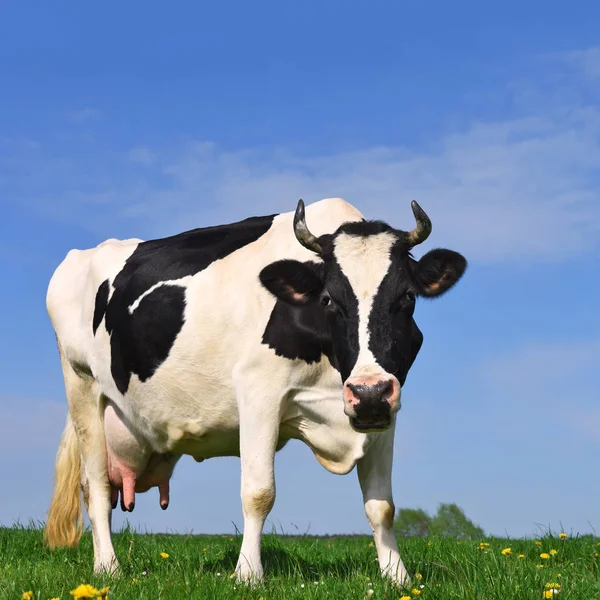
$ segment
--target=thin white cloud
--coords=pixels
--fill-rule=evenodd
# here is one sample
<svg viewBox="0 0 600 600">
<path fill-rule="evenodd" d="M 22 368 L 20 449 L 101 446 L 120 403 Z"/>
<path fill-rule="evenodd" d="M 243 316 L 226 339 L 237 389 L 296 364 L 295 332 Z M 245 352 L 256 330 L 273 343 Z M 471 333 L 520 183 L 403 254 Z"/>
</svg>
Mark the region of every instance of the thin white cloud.
<svg viewBox="0 0 600 600">
<path fill-rule="evenodd" d="M 129 150 L 127 154 L 128 157 L 131 162 L 139 164 L 146 166 L 152 165 L 156 161 L 157 157 L 156 153 L 146 146 L 138 146 Z"/>
<path fill-rule="evenodd" d="M 483 368 L 484 375 L 497 385 L 506 384 L 508 380 L 515 381 L 519 388 L 527 387 L 527 394 L 534 388 L 546 392 L 548 387 L 555 388 L 562 383 L 580 379 L 582 374 L 589 374 L 594 373 L 600 359 L 600 339 L 589 340 L 565 340 L 537 341 L 524 344 L 509 353 L 495 359 Z"/>
<path fill-rule="evenodd" d="M 80 123 L 85 122 L 94 121 L 102 118 L 103 114 L 101 110 L 93 108 L 83 108 L 74 110 L 69 113 L 69 117 L 72 121 Z"/>
<path fill-rule="evenodd" d="M 600 231 L 600 208 L 596 165 L 600 163 L 600 111 L 579 108 L 567 114 L 476 125 L 444 139 L 431 152 L 412 152 L 398 148 L 373 148 L 346 154 L 305 158 L 280 150 L 250 150 L 228 153 L 211 144 L 191 143 L 164 162 L 157 162 L 146 180 L 128 171 L 125 163 L 117 166 L 120 184 L 114 187 L 106 175 L 95 180 L 90 174 L 85 182 L 88 191 L 73 189 L 74 182 L 84 179 L 79 172 L 84 166 L 73 163 L 60 174 L 62 179 L 52 199 L 45 198 L 38 206 L 52 207 L 52 215 L 77 222 L 103 236 L 119 235 L 122 229 L 141 237 L 160 236 L 193 227 L 241 219 L 248 215 L 293 210 L 298 197 L 310 202 L 329 196 L 343 196 L 370 218 L 381 218 L 400 228 L 413 227 L 409 201 L 415 197 L 432 217 L 434 233 L 422 249 L 440 244 L 461 250 L 474 262 L 530 262 L 563 260 L 596 247 Z M 128 158 L 147 165 L 156 157 L 150 149 L 137 150 Z M 151 181 L 157 176 L 164 178 L 160 186 Z M 57 169 L 50 169 L 56 187 Z"/>
<path fill-rule="evenodd" d="M 475 123 L 440 139 L 428 149 L 414 150 L 402 147 L 371 147 L 358 151 L 326 155 L 301 156 L 286 148 L 249 148 L 228 152 L 214 143 L 194 141 L 170 149 L 135 146 L 126 154 L 100 148 L 94 160 L 78 158 L 76 148 L 67 156 L 53 155 L 49 149 L 44 158 L 23 155 L 17 181 L 23 196 L 48 216 L 76 223 L 102 237 L 133 235 L 145 238 L 170 234 L 189 228 L 237 220 L 252 215 L 293 210 L 299 197 L 311 202 L 327 196 L 343 196 L 370 218 L 383 219 L 402 229 L 414 226 L 409 201 L 416 198 L 432 218 L 434 231 L 420 252 L 439 244 L 464 252 L 472 263 L 563 261 L 597 248 L 600 238 L 600 172 L 600 108 L 570 94 L 556 106 L 546 103 L 521 108 L 525 112 L 518 118 Z M 82 115 L 95 114 L 94 109 L 84 109 Z M 149 167 L 140 173 L 139 164 Z"/>
<path fill-rule="evenodd" d="M 577 50 L 566 53 L 564 57 L 572 67 L 578 68 L 589 78 L 595 79 L 600 78 L 600 47 L 593 47 L 583 50 Z"/>
</svg>

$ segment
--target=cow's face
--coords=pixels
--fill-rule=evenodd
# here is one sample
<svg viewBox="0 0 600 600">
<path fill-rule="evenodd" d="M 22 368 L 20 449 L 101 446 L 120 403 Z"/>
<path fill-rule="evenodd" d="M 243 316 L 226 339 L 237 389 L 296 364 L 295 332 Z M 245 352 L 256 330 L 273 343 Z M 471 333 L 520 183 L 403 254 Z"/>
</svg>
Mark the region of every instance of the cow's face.
<svg viewBox="0 0 600 600">
<path fill-rule="evenodd" d="M 414 201 L 413 206 L 418 228 L 409 233 L 396 230 L 384 223 L 363 221 L 344 224 L 333 234 L 316 238 L 308 231 L 304 218 L 304 204 L 300 202 L 296 213 L 295 230 L 299 241 L 322 258 L 322 262 L 279 261 L 266 266 L 260 274 L 261 283 L 279 299 L 298 308 L 306 324 L 315 327 L 314 335 L 324 340 L 324 349 L 334 367 L 338 369 L 342 376 L 344 409 L 354 429 L 361 432 L 385 430 L 390 426 L 393 414 L 400 408 L 401 388 L 421 346 L 423 336 L 412 318 L 417 297 L 437 297 L 450 289 L 464 273 L 467 262 L 461 254 L 445 249 L 432 250 L 417 261 L 410 256 L 410 248 L 427 237 L 431 229 L 429 219 Z"/>
</svg>

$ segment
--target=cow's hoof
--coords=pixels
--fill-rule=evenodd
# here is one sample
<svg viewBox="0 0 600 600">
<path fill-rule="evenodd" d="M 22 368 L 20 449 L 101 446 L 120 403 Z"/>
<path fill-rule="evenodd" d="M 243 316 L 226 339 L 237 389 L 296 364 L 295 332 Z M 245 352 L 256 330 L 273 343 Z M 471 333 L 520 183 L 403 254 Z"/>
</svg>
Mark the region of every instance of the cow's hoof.
<svg viewBox="0 0 600 600">
<path fill-rule="evenodd" d="M 408 589 L 412 585 L 412 581 L 410 577 L 407 572 L 399 573 L 395 576 L 389 574 L 388 577 L 394 586 L 399 589 Z"/>
<path fill-rule="evenodd" d="M 253 587 L 258 585 L 263 582 L 263 573 L 262 568 L 259 570 L 251 570 L 245 562 L 243 565 L 238 565 L 235 571 L 236 581 L 240 584 L 247 585 Z"/>
<path fill-rule="evenodd" d="M 121 570 L 117 559 L 114 557 L 111 559 L 100 561 L 94 565 L 94 575 L 109 575 L 116 576 L 120 575 Z"/>
</svg>

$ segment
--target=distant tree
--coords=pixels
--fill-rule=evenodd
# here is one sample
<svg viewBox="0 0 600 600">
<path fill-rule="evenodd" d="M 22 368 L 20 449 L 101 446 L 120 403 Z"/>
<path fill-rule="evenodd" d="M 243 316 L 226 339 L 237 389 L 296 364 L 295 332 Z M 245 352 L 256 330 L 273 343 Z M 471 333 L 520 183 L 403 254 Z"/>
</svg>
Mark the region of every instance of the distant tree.
<svg viewBox="0 0 600 600">
<path fill-rule="evenodd" d="M 458 539 L 477 539 L 485 536 L 484 530 L 472 522 L 458 505 L 441 503 L 438 507 L 437 513 L 433 516 L 421 509 L 414 509 L 404 508 L 399 510 L 394 523 L 395 534 L 402 537 L 426 537 L 430 535 L 436 535 Z"/>
<path fill-rule="evenodd" d="M 394 529 L 397 535 L 403 537 L 426 537 L 430 534 L 431 526 L 431 516 L 421 509 L 417 509 L 403 508 L 399 510 L 394 523 Z"/>
<path fill-rule="evenodd" d="M 440 504 L 436 515 L 432 518 L 431 525 L 431 534 L 458 539 L 477 539 L 485 536 L 484 530 L 472 522 L 458 505 L 453 504 Z"/>
</svg>

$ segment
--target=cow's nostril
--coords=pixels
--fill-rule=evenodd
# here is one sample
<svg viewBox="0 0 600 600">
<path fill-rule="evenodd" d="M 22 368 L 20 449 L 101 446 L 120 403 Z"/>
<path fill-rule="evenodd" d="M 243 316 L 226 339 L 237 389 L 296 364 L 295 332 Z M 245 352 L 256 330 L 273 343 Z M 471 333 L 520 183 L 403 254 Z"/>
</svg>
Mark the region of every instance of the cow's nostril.
<svg viewBox="0 0 600 600">
<path fill-rule="evenodd" d="M 383 384 L 381 387 L 381 392 L 382 396 L 386 398 L 390 396 L 392 394 L 393 390 L 393 384 L 392 380 L 386 380 L 388 381 L 381 382 L 379 382 Z"/>
<path fill-rule="evenodd" d="M 363 386 L 351 384 L 352 383 L 346 383 L 346 386 L 350 391 L 353 396 L 358 399 L 360 398 L 360 390 Z"/>
</svg>

